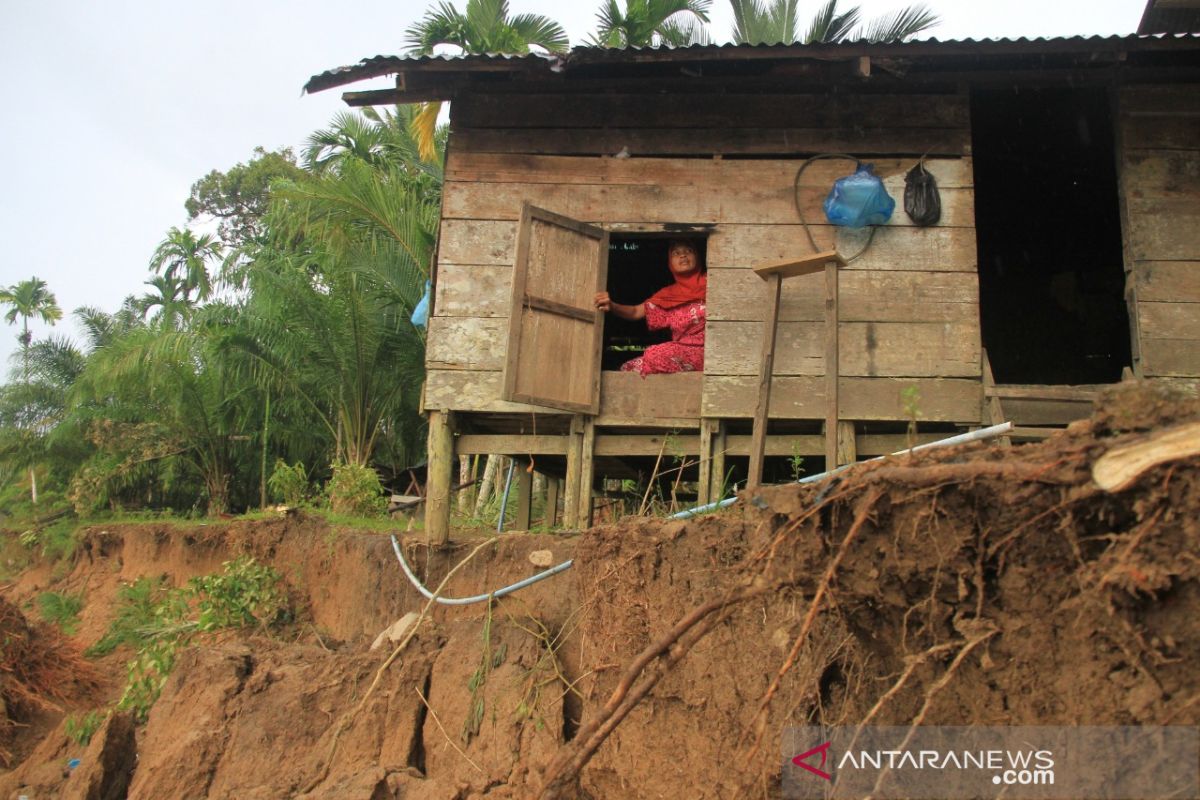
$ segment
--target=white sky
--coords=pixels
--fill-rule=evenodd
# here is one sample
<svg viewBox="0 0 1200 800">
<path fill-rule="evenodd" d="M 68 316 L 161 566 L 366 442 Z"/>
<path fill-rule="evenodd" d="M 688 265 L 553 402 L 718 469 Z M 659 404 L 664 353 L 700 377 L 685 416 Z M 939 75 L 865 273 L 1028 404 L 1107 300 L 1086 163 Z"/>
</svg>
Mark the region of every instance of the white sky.
<svg viewBox="0 0 1200 800">
<path fill-rule="evenodd" d="M 0 127 L 0 151 L 7 159 L 0 198 L 0 287 L 37 275 L 47 281 L 67 317 L 54 332 L 76 335 L 69 313 L 81 304 L 115 310 L 125 295 L 144 292 L 150 254 L 169 228 L 187 222 L 183 205 L 192 183 L 214 168 L 224 170 L 251 157 L 253 147 L 296 146 L 343 108 L 339 89 L 302 97 L 299 89 L 311 75 L 373 55 L 401 53 L 404 32 L 433 2 L 367 0 L 341 4 L 308 0 L 206 0 L 200 2 L 45 0 L 5 0 L 0 28 L 0 105 L 8 121 Z M 929 34 L 941 39 L 1130 34 L 1136 29 L 1145 0 L 930 0 L 944 22 Z M 555 0 L 510 0 L 511 13 L 542 13 L 559 21 L 578 45 L 592 32 L 600 0 L 584 3 Z M 727 0 L 714 0 L 711 29 L 717 41 L 727 41 L 730 19 Z M 0 327 L 0 376 L 3 380 L 19 327 Z M 896 10 L 904 0 L 860 0 L 866 18 Z M 820 0 L 805 0 L 801 17 L 817 8 Z M 30 327 L 40 339 L 48 329 L 37 322 Z"/>
</svg>

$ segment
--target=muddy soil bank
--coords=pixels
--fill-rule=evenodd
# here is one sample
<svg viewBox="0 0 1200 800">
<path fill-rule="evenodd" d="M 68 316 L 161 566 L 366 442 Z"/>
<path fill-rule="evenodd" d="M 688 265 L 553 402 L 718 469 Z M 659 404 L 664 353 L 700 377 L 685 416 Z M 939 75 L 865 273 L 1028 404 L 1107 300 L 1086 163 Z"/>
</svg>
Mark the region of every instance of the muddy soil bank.
<svg viewBox="0 0 1200 800">
<path fill-rule="evenodd" d="M 144 727 L 114 716 L 79 756 L 58 727 L 40 739 L 38 750 L 0 780 L 0 795 L 118 797 L 490 798 L 494 797 L 671 798 L 777 797 L 780 737 L 786 726 L 809 724 L 1198 724 L 1200 710 L 1200 459 L 1192 457 L 1153 466 L 1122 491 L 1104 491 L 1092 481 L 1092 467 L 1104 453 L 1200 416 L 1196 402 L 1136 388 L 1111 398 L 1096 416 L 1041 444 L 1014 448 L 976 444 L 860 466 L 823 485 L 764 489 L 721 515 L 685 522 L 629 519 L 568 539 L 514 535 L 466 565 L 451 583 L 450 594 L 474 594 L 531 574 L 528 552 L 548 547 L 557 559 L 575 556 L 574 570 L 493 604 L 436 611 L 401 652 L 366 650 L 375 632 L 421 603 L 400 575 L 387 540 L 373 535 L 328 536 L 309 519 L 232 524 L 219 530 L 130 528 L 92 533 L 67 581 L 91 590 L 167 570 L 177 582 L 247 552 L 279 567 L 319 639 L 300 625 L 292 640 L 226 633 L 184 653 Z M 434 584 L 469 550 L 464 547 L 428 562 Z M 102 608 L 86 619 L 79 637 L 97 636 L 106 624 Z M 44 578 L 32 574 L 11 591 L 32 593 Z M 64 779 L 62 764 L 78 756 L 82 765 Z"/>
</svg>

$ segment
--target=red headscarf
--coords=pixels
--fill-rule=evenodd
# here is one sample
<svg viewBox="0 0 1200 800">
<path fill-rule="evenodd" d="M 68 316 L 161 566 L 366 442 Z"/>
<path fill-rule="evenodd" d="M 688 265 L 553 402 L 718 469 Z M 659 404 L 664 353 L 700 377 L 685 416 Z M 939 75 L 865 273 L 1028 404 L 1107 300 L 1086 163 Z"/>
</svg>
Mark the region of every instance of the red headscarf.
<svg viewBox="0 0 1200 800">
<path fill-rule="evenodd" d="M 651 296 L 648 301 L 663 309 L 668 309 L 694 302 L 702 302 L 706 299 L 707 274 L 699 268 L 685 274 L 674 274 L 675 283 L 660 290 Z"/>
</svg>

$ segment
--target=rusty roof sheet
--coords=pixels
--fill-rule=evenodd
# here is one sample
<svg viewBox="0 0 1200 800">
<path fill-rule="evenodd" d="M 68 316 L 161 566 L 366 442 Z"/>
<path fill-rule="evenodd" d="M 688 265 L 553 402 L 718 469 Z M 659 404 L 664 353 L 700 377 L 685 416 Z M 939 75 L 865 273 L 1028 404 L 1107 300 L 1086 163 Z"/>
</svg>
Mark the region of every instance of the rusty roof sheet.
<svg viewBox="0 0 1200 800">
<path fill-rule="evenodd" d="M 555 72 L 566 72 L 573 66 L 600 64 L 624 64 L 804 58 L 824 60 L 867 56 L 890 57 L 984 56 L 1139 52 L 1170 49 L 1191 49 L 1200 43 L 1200 33 L 1160 33 L 1130 35 L 942 40 L 934 38 L 904 42 L 872 42 L 864 40 L 822 44 L 781 44 L 771 45 L 725 44 L 676 47 L 612 48 L 577 46 L 565 55 L 534 53 L 517 55 L 505 54 L 441 54 L 418 56 L 373 56 L 356 65 L 335 68 L 314 76 L 305 84 L 304 91 L 311 93 L 368 79 L 407 72 L 447 72 L 464 73 L 494 71 L 512 72 L 545 69 Z"/>
</svg>

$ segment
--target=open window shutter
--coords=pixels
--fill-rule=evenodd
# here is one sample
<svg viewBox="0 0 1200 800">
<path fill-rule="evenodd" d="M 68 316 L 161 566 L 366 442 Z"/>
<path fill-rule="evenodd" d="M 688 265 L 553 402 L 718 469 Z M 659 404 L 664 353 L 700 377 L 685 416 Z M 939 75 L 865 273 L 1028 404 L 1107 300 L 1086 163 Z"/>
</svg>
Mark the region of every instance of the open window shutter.
<svg viewBox="0 0 1200 800">
<path fill-rule="evenodd" d="M 526 204 L 522 211 L 513 276 L 513 292 L 503 399 L 592 414 L 599 412 L 600 363 L 603 315 L 594 308 L 594 295 L 606 287 L 608 252 L 608 233 L 602 229 Z"/>
</svg>

